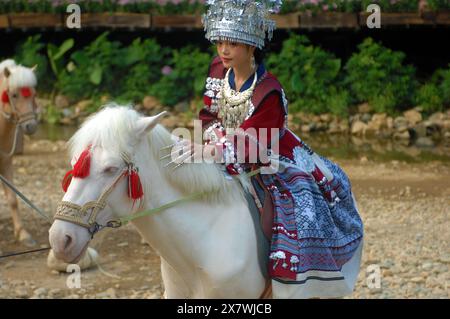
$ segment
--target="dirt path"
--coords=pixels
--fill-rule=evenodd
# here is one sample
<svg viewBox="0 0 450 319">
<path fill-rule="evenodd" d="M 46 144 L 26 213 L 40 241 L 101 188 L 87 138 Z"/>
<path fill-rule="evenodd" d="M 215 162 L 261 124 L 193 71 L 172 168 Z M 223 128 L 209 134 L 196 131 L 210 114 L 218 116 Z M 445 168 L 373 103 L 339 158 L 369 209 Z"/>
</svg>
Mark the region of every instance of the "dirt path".
<svg viewBox="0 0 450 319">
<path fill-rule="evenodd" d="M 437 162 L 421 164 L 407 164 L 402 162 L 374 163 L 370 161 L 351 161 L 335 160 L 349 175 L 365 226 L 365 243 L 362 266 L 357 286 L 352 298 L 450 298 L 450 271 L 450 165 Z M 66 285 L 67 275 L 51 271 L 46 267 L 46 252 L 0 260 L 0 298 L 160 298 L 163 291 L 159 267 L 159 258 L 149 246 L 141 244 L 139 236 L 130 225 L 120 230 L 107 230 L 91 244 L 100 252 L 100 264 L 108 275 L 95 268 L 82 273 L 80 289 L 68 289 Z M 15 158 L 16 174 L 13 183 L 37 205 L 50 214 L 62 197 L 60 182 L 69 165 L 62 142 L 34 141 L 27 144 L 24 155 Z M 0 196 L 0 251 L 7 252 L 27 249 L 14 241 L 9 212 L 2 192 Z M 42 246 L 46 246 L 48 242 L 47 235 L 49 224 L 26 207 L 20 203 L 25 224 Z M 381 288 L 371 288 L 367 286 L 369 276 L 378 266 L 381 272 Z"/>
</svg>

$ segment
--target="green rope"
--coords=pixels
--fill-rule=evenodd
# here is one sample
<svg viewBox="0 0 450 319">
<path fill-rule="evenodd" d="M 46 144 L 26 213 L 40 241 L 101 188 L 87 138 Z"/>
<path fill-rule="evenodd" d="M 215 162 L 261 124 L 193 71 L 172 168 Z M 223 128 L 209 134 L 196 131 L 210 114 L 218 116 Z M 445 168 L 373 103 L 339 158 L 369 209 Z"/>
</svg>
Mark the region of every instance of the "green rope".
<svg viewBox="0 0 450 319">
<path fill-rule="evenodd" d="M 210 192 L 197 192 L 190 195 L 184 197 L 156 208 L 148 210 L 138 213 L 134 215 L 128 216 L 123 217 L 118 220 L 119 225 L 126 225 L 131 221 L 138 218 L 151 215 L 155 213 L 159 212 L 177 205 L 203 196 Z M 260 173 L 260 169 L 257 169 L 245 174 L 249 178 Z"/>
</svg>

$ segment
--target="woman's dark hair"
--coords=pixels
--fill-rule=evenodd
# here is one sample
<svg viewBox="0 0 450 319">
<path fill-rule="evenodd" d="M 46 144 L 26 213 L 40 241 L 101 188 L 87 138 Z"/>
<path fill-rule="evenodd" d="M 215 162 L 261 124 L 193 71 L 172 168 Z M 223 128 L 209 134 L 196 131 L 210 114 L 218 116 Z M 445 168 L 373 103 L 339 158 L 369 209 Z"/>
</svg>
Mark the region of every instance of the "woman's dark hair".
<svg viewBox="0 0 450 319">
<path fill-rule="evenodd" d="M 263 63 L 265 57 L 268 52 L 268 48 L 269 44 L 267 40 L 266 40 L 264 44 L 263 49 L 256 48 L 254 52 L 255 61 L 258 65 L 259 64 Z"/>
</svg>

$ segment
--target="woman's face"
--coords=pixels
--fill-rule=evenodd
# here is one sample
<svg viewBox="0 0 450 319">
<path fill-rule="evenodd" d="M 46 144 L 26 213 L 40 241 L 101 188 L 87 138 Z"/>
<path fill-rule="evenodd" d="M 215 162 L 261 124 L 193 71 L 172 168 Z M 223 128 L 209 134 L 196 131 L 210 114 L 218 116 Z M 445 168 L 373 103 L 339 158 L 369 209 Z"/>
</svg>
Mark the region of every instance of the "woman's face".
<svg viewBox="0 0 450 319">
<path fill-rule="evenodd" d="M 236 42 L 224 41 L 217 41 L 216 43 L 217 51 L 223 63 L 225 68 L 239 68 L 243 66 L 251 64 L 251 59 L 253 55 L 255 48 L 248 45 Z"/>
</svg>

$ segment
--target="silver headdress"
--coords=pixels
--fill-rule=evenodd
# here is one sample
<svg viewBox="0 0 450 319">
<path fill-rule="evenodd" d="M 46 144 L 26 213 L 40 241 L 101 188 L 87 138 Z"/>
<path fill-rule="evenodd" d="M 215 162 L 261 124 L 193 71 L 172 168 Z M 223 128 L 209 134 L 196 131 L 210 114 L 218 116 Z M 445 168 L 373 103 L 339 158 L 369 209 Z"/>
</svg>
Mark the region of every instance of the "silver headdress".
<svg viewBox="0 0 450 319">
<path fill-rule="evenodd" d="M 206 33 L 205 37 L 212 42 L 222 40 L 234 41 L 251 45 L 262 49 L 264 45 L 264 41 L 267 33 L 268 40 L 272 39 L 273 30 L 275 29 L 275 21 L 269 19 L 269 14 L 278 12 L 282 4 L 282 0 L 207 0 L 207 4 L 210 6 L 206 14 L 202 15 L 202 22 Z"/>
</svg>

